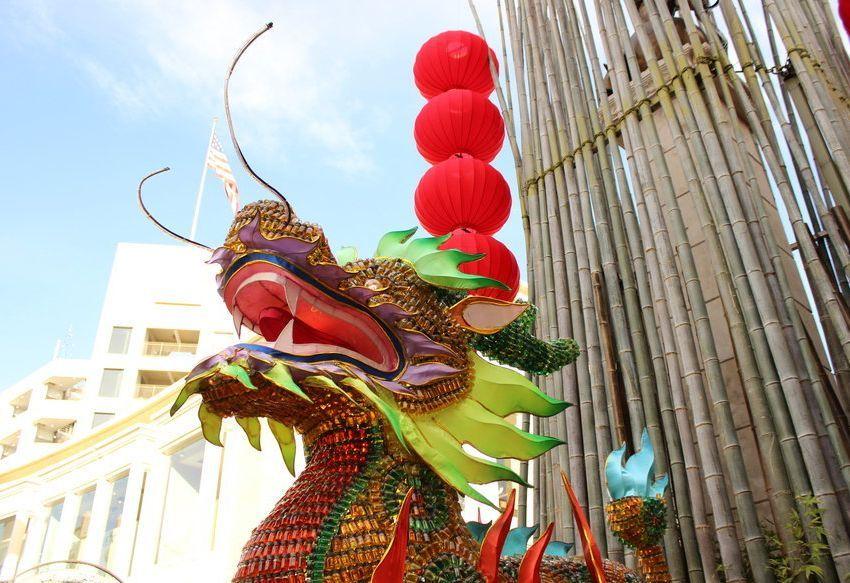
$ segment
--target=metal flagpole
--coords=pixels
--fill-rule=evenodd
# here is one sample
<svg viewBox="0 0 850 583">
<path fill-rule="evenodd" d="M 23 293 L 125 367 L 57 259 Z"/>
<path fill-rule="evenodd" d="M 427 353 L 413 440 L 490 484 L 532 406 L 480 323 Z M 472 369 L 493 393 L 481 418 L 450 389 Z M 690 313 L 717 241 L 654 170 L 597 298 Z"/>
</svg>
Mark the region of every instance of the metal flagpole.
<svg viewBox="0 0 850 583">
<path fill-rule="evenodd" d="M 207 148 L 205 152 L 204 162 L 199 187 L 196 198 L 193 218 L 190 233 L 190 238 L 194 240 L 197 228 L 201 203 L 208 167 L 208 163 L 209 153 L 215 133 L 215 129 L 217 124 L 218 118 L 214 117 Z"/>
</svg>

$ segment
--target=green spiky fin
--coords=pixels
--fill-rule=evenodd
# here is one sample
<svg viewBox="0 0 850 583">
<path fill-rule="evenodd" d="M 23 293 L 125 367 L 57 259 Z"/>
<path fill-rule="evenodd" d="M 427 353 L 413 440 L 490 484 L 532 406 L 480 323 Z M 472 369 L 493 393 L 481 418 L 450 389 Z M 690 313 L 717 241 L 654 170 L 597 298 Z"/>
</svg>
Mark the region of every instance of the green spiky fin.
<svg viewBox="0 0 850 583">
<path fill-rule="evenodd" d="M 449 236 L 412 238 L 417 228 L 390 232 L 381 237 L 375 257 L 391 257 L 407 260 L 412 264 L 421 279 L 436 286 L 453 289 L 472 290 L 490 287 L 501 289 L 509 289 L 504 283 L 494 279 L 478 275 L 463 273 L 459 268 L 462 264 L 480 259 L 484 255 L 467 253 L 454 249 L 440 249 L 440 245 L 446 242 Z"/>
<path fill-rule="evenodd" d="M 493 508 L 497 509 L 496 505 L 471 486 L 469 481 L 461 468 L 453 464 L 445 452 L 431 445 L 425 438 L 416 423 L 409 415 L 402 415 L 401 420 L 402 431 L 409 444 L 432 469 L 445 481 L 459 492 Z"/>
<path fill-rule="evenodd" d="M 294 432 L 293 428 L 283 424 L 271 418 L 267 418 L 267 424 L 272 434 L 275 438 L 278 444 L 287 469 L 291 475 L 295 476 L 295 458 L 297 449 Z"/>
<path fill-rule="evenodd" d="M 313 402 L 294 381 L 290 373 L 288 367 L 284 364 L 279 362 L 266 371 L 260 373 L 263 377 L 277 386 L 284 389 L 309 402 Z"/>
<path fill-rule="evenodd" d="M 502 417 L 518 412 L 527 412 L 538 416 L 549 417 L 566 409 L 570 404 L 548 396 L 522 375 L 511 369 L 489 363 L 471 350 L 469 354 L 473 366 L 474 381 L 470 397 L 494 414 Z"/>
<path fill-rule="evenodd" d="M 249 389 L 256 390 L 257 388 L 251 380 L 249 372 L 244 368 L 238 364 L 232 363 L 224 364 L 218 367 L 218 371 L 224 375 L 233 378 Z"/>
<path fill-rule="evenodd" d="M 208 408 L 207 405 L 202 403 L 199 407 L 198 414 L 204 438 L 209 442 L 220 447 L 223 445 L 221 441 L 220 435 L 222 423 L 222 418 Z"/>
<path fill-rule="evenodd" d="M 358 251 L 356 247 L 350 246 L 343 246 L 334 253 L 335 258 L 336 258 L 339 265 L 345 265 L 353 262 L 358 259 Z"/>
<path fill-rule="evenodd" d="M 498 458 L 510 458 L 526 460 L 535 458 L 564 442 L 555 438 L 525 432 L 503 418 L 489 411 L 476 401 L 470 399 L 466 399 L 454 405 L 434 413 L 435 420 L 450 434 L 460 442 L 470 444 L 485 455 Z"/>
<path fill-rule="evenodd" d="M 256 450 L 261 451 L 261 446 L 260 440 L 261 438 L 261 426 L 257 417 L 235 417 L 235 420 L 244 431 L 247 437 L 249 442 Z"/>
<path fill-rule="evenodd" d="M 401 427 L 401 412 L 393 400 L 383 398 L 371 389 L 366 383 L 359 379 L 350 377 L 342 380 L 340 384 L 353 389 L 368 399 L 385 417 L 402 446 L 409 451 Z"/>
</svg>

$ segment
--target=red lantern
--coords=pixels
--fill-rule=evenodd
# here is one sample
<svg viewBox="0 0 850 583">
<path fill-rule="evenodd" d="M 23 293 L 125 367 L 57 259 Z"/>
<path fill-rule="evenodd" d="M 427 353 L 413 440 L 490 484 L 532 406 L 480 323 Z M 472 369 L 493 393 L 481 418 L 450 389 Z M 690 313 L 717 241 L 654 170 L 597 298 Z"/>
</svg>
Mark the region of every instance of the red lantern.
<svg viewBox="0 0 850 583">
<path fill-rule="evenodd" d="M 850 34 L 850 0 L 839 0 L 838 5 L 838 9 L 840 17 L 844 25 L 846 31 Z"/>
<path fill-rule="evenodd" d="M 451 89 L 468 89 L 488 96 L 494 88 L 489 59 L 491 57 L 498 73 L 498 62 L 493 52 L 481 37 L 466 31 L 447 31 L 433 37 L 423 44 L 416 57 L 413 69 L 414 78 L 417 87 L 425 98 L 429 99 Z"/>
<path fill-rule="evenodd" d="M 485 276 L 506 284 L 510 289 L 506 290 L 493 287 L 470 291 L 474 295 L 489 297 L 511 302 L 516 296 L 519 286 L 520 271 L 516 259 L 511 251 L 503 244 L 491 236 L 473 232 L 465 229 L 460 229 L 452 232 L 451 236 L 440 248 L 445 249 L 456 249 L 473 254 L 481 253 L 485 256 L 478 260 L 462 264 L 459 269 L 465 273 Z"/>
<path fill-rule="evenodd" d="M 492 235 L 504 225 L 508 218 L 511 206 L 510 188 L 501 174 L 495 168 L 468 155 L 455 155 L 429 169 L 421 179 L 415 193 L 414 206 L 419 221 L 430 234 L 439 236 L 460 228 L 465 228 L 487 235 Z"/>
<path fill-rule="evenodd" d="M 482 95 L 469 90 L 453 89 L 435 97 L 428 102 L 416 118 L 414 129 L 414 137 L 419 151 L 428 162 L 435 164 L 444 160 L 457 153 L 466 153 L 485 162 L 491 162 L 501 148 L 504 137 L 504 121 L 497 107 Z"/>
</svg>

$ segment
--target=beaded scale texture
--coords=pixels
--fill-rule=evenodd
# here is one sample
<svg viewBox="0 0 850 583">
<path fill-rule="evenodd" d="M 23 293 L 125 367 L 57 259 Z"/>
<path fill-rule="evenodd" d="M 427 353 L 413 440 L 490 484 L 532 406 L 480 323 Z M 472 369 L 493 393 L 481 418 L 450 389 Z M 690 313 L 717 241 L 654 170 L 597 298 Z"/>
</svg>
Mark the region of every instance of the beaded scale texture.
<svg viewBox="0 0 850 583">
<path fill-rule="evenodd" d="M 172 413 L 194 394 L 201 397 L 199 416 L 204 437 L 218 445 L 222 418 L 233 417 L 258 449 L 262 417 L 280 446 L 287 467 L 293 472 L 297 432 L 303 436 L 306 467 L 246 543 L 233 580 L 240 583 L 283 582 L 369 582 L 382 560 L 388 561 L 399 528 L 408 533 L 396 579 L 405 583 L 519 581 L 523 557 L 502 557 L 495 578 L 485 574 L 481 546 L 461 518 L 459 493 L 490 504 L 471 484 L 522 479 L 506 466 L 471 454 L 461 446 L 466 442 L 492 458 L 532 459 L 560 444 L 557 439 L 525 433 L 503 418 L 518 412 L 551 417 L 568 406 L 544 394 L 519 373 L 491 362 L 500 358 L 513 365 L 524 362 L 543 375 L 574 360 L 578 353 L 569 340 L 551 344 L 530 340 L 533 312 L 526 305 L 469 295 L 465 292 L 493 282 L 459 271 L 458 266 L 477 257 L 439 248 L 443 238 L 413 238 L 413 230 L 386 234 L 374 259 L 358 259 L 348 250 L 337 261 L 319 227 L 298 221 L 288 206 L 271 200 L 246 205 L 237 215 L 223 245 L 214 251 L 211 261 L 219 265 L 218 288 L 238 328 L 247 327 L 263 337 L 252 343 L 235 345 L 200 363 L 186 378 Z M 534 570 L 543 583 L 592 580 L 582 559 L 545 556 Z M 605 561 L 608 582 L 639 581 L 640 576 L 620 565 Z M 401 525 L 401 508 L 409 491 L 409 521 Z M 490 357 L 487 361 L 476 352 L 476 345 Z"/>
</svg>

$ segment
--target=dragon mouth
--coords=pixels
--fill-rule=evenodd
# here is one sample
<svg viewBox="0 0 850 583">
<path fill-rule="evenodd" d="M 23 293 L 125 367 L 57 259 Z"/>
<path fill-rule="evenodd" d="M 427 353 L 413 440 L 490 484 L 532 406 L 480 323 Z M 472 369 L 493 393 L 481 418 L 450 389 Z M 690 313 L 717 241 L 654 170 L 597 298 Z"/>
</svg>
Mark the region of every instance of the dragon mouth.
<svg viewBox="0 0 850 583">
<path fill-rule="evenodd" d="M 398 342 L 382 322 L 372 315 L 369 310 L 348 297 L 327 287 L 300 268 L 278 257 L 265 254 L 261 257 L 245 256 L 228 269 L 222 291 L 226 305 L 233 317 L 237 330 L 243 325 L 261 335 L 274 349 L 294 359 L 307 361 L 338 360 L 354 363 L 368 371 L 386 376 L 400 369 L 402 360 Z"/>
</svg>

